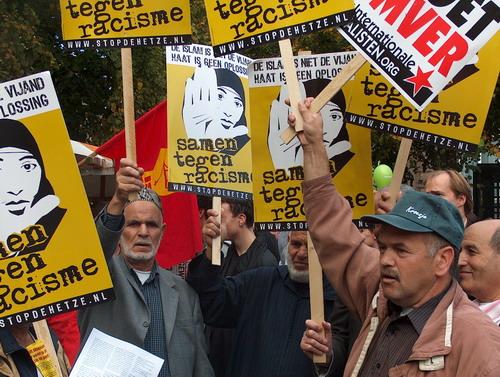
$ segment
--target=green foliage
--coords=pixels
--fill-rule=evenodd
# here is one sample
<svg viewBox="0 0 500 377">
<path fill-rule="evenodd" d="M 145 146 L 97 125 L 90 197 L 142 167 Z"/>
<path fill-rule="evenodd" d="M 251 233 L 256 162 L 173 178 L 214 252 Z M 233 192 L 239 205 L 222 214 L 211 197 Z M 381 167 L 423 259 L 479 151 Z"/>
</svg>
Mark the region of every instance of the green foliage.
<svg viewBox="0 0 500 377">
<path fill-rule="evenodd" d="M 55 0 L 10 0 L 0 2 L 0 82 L 46 70 L 51 71 L 70 135 L 74 139 L 99 144 L 123 128 L 122 92 L 120 50 L 113 49 L 68 51 L 61 48 L 61 29 L 59 15 L 59 2 Z M 164 49 L 159 47 L 133 48 L 133 65 L 136 118 L 163 99 L 166 94 L 165 59 Z M 459 170 L 477 159 L 478 153 L 466 154 L 439 148 L 414 141 L 410 158 L 410 168 L 422 163 L 428 168 L 451 167 Z M 305 50 L 321 53 L 353 50 L 334 28 L 293 39 L 294 52 Z M 390 135 L 384 133 L 372 132 L 373 161 L 394 165 L 400 141 Z M 483 135 L 484 143 L 480 151 L 498 152 L 500 108 L 497 94 L 492 103 Z M 193 39 L 195 43 L 210 44 L 210 36 L 203 0 L 191 0 Z M 244 51 L 245 55 L 255 58 L 279 56 L 279 50 L 276 42 Z M 497 83 L 496 95 L 500 90 Z"/>
<path fill-rule="evenodd" d="M 497 81 L 494 96 L 491 103 L 488 115 L 482 137 L 483 144 L 480 147 L 490 153 L 496 155 L 500 154 L 500 86 L 500 81 Z"/>
<path fill-rule="evenodd" d="M 98 145 L 123 128 L 122 91 L 120 54 L 118 49 L 85 50 L 71 51 L 64 50 L 61 45 L 61 29 L 59 11 L 59 2 L 55 0 L 40 0 L 27 2 L 22 0 L 11 0 L 0 3 L 0 21 L 2 25 L 0 32 L 0 48 L 1 54 L 0 81 L 5 81 L 47 70 L 51 72 L 70 137 Z M 163 48 L 134 48 L 133 53 L 133 61 L 136 117 L 140 115 L 151 108 L 165 97 L 165 57 Z"/>
</svg>

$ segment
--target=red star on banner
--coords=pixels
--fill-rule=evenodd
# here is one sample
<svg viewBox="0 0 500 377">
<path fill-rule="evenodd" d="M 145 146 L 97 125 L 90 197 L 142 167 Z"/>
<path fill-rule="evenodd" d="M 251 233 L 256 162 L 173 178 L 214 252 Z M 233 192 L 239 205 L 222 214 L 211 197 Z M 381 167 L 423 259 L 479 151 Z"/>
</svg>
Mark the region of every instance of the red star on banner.
<svg viewBox="0 0 500 377">
<path fill-rule="evenodd" d="M 414 97 L 418 92 L 419 92 L 422 87 L 432 88 L 432 86 L 428 79 L 434 71 L 424 72 L 418 66 L 417 71 L 417 75 L 413 76 L 406 79 L 404 80 L 411 83 L 414 85 L 413 92 Z"/>
</svg>

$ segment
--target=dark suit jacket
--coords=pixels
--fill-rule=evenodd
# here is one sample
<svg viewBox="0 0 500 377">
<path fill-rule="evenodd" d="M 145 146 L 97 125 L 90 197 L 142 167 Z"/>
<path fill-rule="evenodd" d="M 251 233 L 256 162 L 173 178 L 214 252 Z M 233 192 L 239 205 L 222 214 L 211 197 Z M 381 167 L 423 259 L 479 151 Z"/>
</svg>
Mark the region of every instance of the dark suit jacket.
<svg viewBox="0 0 500 377">
<path fill-rule="evenodd" d="M 212 326 L 234 328 L 235 332 L 234 342 L 226 377 L 314 377 L 314 365 L 300 349 L 300 343 L 305 327 L 305 320 L 311 317 L 310 311 L 309 288 L 308 284 L 294 282 L 290 279 L 287 266 L 255 268 L 232 277 L 223 278 L 219 267 L 212 265 L 205 256 L 201 254 L 190 263 L 187 281 L 199 294 L 205 323 Z M 333 289 L 324 279 L 324 299 L 325 317 L 332 322 L 334 356 L 331 376 L 341 377 L 347 356 L 348 336 L 348 310 L 338 299 Z"/>
<path fill-rule="evenodd" d="M 91 331 L 94 327 L 112 336 L 130 343 L 142 348 L 149 324 L 150 318 L 150 313 L 138 283 L 131 273 L 130 268 L 121 256 L 112 256 L 122 231 L 114 232 L 106 228 L 99 215 L 96 224 L 102 245 L 106 256 L 114 287 L 115 297 L 114 301 L 86 308 L 79 313 L 79 323 L 83 345 Z M 171 375 L 177 377 L 213 377 L 213 372 L 207 357 L 203 331 L 203 321 L 197 295 L 187 284 L 184 280 L 168 271 L 158 267 L 164 320 L 164 326 L 166 333 L 168 358 Z"/>
</svg>

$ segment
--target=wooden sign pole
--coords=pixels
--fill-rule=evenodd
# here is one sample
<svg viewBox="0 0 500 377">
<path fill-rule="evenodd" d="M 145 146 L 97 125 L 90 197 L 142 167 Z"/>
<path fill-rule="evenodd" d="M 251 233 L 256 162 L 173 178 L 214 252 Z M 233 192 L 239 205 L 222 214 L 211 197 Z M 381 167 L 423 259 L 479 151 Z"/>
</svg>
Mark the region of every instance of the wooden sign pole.
<svg viewBox="0 0 500 377">
<path fill-rule="evenodd" d="M 395 203 L 396 203 L 404 173 L 412 144 L 412 139 L 402 138 L 399 149 L 391 183 L 389 187 L 389 191 L 391 196 L 390 203 L 393 207 Z"/>
<path fill-rule="evenodd" d="M 212 255 L 211 259 L 212 261 L 212 265 L 216 265 L 221 266 L 221 243 L 222 245 L 221 235 L 220 235 L 212 240 Z M 221 226 L 221 197 L 213 197 L 212 208 L 217 211 L 218 215 L 216 220 Z"/>
<path fill-rule="evenodd" d="M 121 51 L 122 75 L 123 85 L 124 113 L 126 148 L 126 157 L 136 162 L 136 153 L 135 122 L 134 102 L 133 85 L 132 58 L 131 48 L 123 48 Z"/>
<path fill-rule="evenodd" d="M 60 365 L 58 360 L 57 353 L 54 346 L 46 320 L 40 320 L 42 321 L 33 322 L 33 325 L 37 338 L 43 342 L 46 348 L 50 358 L 53 362 L 56 370 L 57 377 L 62 377 L 62 373 Z"/>
<path fill-rule="evenodd" d="M 291 108 L 293 113 L 296 117 L 296 121 L 295 130 L 299 131 L 303 131 L 303 120 L 298 110 L 298 103 L 302 100 L 296 70 L 291 43 L 290 39 L 279 40 L 279 46 L 283 65 L 285 73 L 286 83 L 288 90 Z"/>
<path fill-rule="evenodd" d="M 310 236 L 308 231 L 308 254 L 309 276 L 310 301 L 311 313 L 311 318 L 320 324 L 324 319 L 324 306 L 322 274 L 322 270 Z M 300 93 L 299 83 L 297 77 L 292 48 L 290 39 L 279 41 L 280 50 L 289 94 L 292 111 L 296 116 L 296 123 L 295 130 L 299 131 L 303 129 L 302 125 L 303 121 L 298 109 L 298 102 L 302 100 Z M 314 355 L 313 363 L 326 363 L 326 355 L 320 356 Z"/>
<path fill-rule="evenodd" d="M 320 324 L 324 321 L 324 301 L 323 282 L 322 269 L 309 232 L 307 232 L 308 257 L 309 277 L 310 303 L 311 315 L 311 319 Z M 326 363 L 326 355 L 313 355 L 313 363 Z M 321 335 L 324 336 L 324 329 L 321 330 Z"/>
<path fill-rule="evenodd" d="M 126 157 L 136 162 L 137 161 L 136 154 L 135 120 L 134 101 L 133 85 L 132 54 L 130 48 L 122 48 L 121 51 L 122 75 L 123 89 L 124 111 L 125 135 Z M 136 199 L 136 194 L 129 195 L 129 200 L 133 200 Z"/>
</svg>

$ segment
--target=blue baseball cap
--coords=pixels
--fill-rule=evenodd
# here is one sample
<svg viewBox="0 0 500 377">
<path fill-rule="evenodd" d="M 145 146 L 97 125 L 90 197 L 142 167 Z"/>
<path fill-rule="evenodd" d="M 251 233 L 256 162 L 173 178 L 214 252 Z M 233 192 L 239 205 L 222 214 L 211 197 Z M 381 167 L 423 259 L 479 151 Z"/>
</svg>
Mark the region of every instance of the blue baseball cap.
<svg viewBox="0 0 500 377">
<path fill-rule="evenodd" d="M 464 224 L 461 215 L 455 206 L 438 196 L 416 191 L 408 191 L 395 206 L 391 212 L 386 214 L 365 216 L 361 219 L 369 222 L 384 223 L 405 231 L 420 233 L 436 233 L 451 244 L 456 250 L 460 250 L 464 231 Z"/>
</svg>

